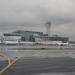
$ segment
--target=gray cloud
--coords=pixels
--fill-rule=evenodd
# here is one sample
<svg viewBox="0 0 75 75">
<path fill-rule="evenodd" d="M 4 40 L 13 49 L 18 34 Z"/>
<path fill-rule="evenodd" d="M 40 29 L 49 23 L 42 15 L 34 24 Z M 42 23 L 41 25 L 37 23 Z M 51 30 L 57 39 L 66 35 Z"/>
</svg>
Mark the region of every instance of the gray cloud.
<svg viewBox="0 0 75 75">
<path fill-rule="evenodd" d="M 20 29 L 26 30 L 26 29 L 30 30 L 34 30 L 32 29 L 39 31 L 37 30 L 44 31 L 45 33 L 45 26 L 44 26 L 46 21 L 51 21 L 52 23 L 52 34 L 56 34 L 57 33 L 61 35 L 68 36 L 74 39 L 75 36 L 74 35 L 75 30 L 74 29 L 75 25 L 74 27 L 75 21 L 75 0 L 0 0 L 0 32 L 6 32 L 15 30 Z M 42 26 L 44 28 L 41 30 Z M 69 34 L 70 32 L 70 36 Z"/>
</svg>

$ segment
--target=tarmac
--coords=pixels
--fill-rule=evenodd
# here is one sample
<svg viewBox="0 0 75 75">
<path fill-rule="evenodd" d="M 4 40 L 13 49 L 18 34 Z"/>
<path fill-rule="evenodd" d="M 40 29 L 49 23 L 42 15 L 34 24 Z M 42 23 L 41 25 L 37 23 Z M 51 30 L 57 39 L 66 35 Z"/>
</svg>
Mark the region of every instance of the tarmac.
<svg viewBox="0 0 75 75">
<path fill-rule="evenodd" d="M 21 59 L 17 60 L 15 64 L 14 64 L 3 73 L 2 75 L 75 75 L 75 59 L 70 57 L 49 57 L 45 58 L 35 57 L 22 57 Z"/>
<path fill-rule="evenodd" d="M 65 49 L 61 50 L 62 49 L 56 50 L 13 50 L 13 49 L 11 50 L 7 48 L 5 48 L 3 47 L 1 51 L 2 56 L 0 56 L 0 66 L 1 64 L 0 70 L 0 74 L 3 75 L 75 75 L 75 50 L 63 50 Z M 5 62 L 6 61 L 8 62 Z"/>
<path fill-rule="evenodd" d="M 11 58 L 4 54 L 5 53 L 0 52 L 0 75 L 4 72 L 10 67 L 18 60 L 16 59 L 12 60 Z"/>
</svg>

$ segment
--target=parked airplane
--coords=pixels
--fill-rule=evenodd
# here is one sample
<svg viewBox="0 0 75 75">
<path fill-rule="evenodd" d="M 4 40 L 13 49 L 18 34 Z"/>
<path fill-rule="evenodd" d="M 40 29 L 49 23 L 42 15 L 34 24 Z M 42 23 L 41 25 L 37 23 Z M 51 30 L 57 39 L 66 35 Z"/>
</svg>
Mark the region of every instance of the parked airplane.
<svg viewBox="0 0 75 75">
<path fill-rule="evenodd" d="M 64 43 L 60 42 L 62 43 L 57 43 L 57 45 L 62 46 L 68 46 L 70 44 L 68 42 Z"/>
</svg>

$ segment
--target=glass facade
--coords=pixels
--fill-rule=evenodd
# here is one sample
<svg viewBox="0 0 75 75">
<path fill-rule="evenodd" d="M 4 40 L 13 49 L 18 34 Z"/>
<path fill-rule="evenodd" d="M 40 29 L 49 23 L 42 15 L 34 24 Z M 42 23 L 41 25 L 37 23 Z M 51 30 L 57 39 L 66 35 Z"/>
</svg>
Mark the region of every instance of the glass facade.
<svg viewBox="0 0 75 75">
<path fill-rule="evenodd" d="M 39 36 L 43 35 L 43 32 L 39 32 L 31 31 L 19 31 L 21 30 L 15 32 L 9 33 L 4 34 L 4 36 L 21 36 L 22 37 L 21 40 L 24 41 L 35 41 L 35 39 L 33 35 L 36 34 L 40 35 Z"/>
</svg>

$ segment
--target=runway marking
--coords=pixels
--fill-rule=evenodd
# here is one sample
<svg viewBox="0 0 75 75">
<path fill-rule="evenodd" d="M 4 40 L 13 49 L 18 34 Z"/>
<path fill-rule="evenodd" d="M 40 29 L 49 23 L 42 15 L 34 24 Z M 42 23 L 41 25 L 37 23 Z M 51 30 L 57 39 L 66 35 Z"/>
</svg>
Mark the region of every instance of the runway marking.
<svg viewBox="0 0 75 75">
<path fill-rule="evenodd" d="M 7 66 L 6 66 L 1 70 L 0 71 L 0 75 L 3 73 L 15 63 L 18 59 L 17 58 L 13 60 L 12 60 L 7 56 L 3 54 L 1 54 L 1 56 L 7 58 L 8 62 Z"/>
</svg>

